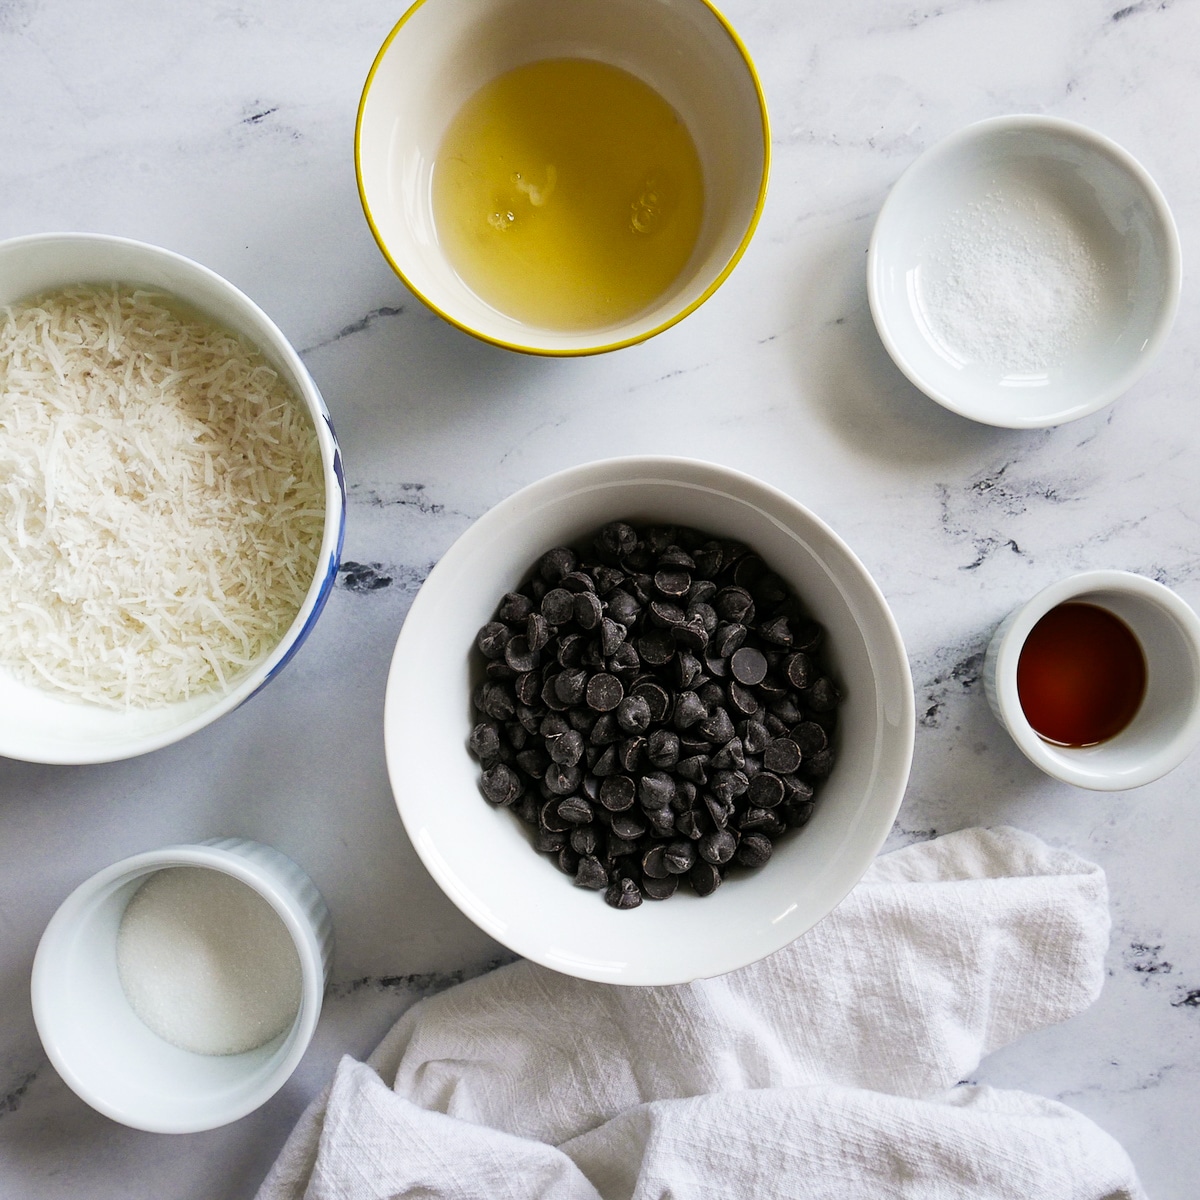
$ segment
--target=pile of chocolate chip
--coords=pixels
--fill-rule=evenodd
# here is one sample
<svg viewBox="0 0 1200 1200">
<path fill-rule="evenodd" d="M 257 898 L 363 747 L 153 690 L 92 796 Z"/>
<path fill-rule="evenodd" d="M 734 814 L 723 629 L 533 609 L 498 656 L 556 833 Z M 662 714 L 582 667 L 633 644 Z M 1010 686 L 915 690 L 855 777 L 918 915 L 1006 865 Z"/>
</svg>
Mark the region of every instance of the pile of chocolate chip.
<svg viewBox="0 0 1200 1200">
<path fill-rule="evenodd" d="M 533 842 L 582 888 L 604 889 L 607 903 L 621 909 L 672 896 L 683 879 L 702 897 L 714 892 L 731 866 L 760 867 L 770 859 L 775 840 L 811 817 L 815 789 L 834 767 L 833 733 L 840 696 L 822 661 L 822 630 L 787 586 L 749 547 L 683 527 L 613 523 L 601 528 L 587 552 L 559 546 L 541 556 L 527 585 L 503 597 L 495 618 L 480 630 L 476 643 L 487 664 L 473 699 L 479 718 L 468 743 L 483 767 L 481 789 L 489 803 L 508 807 L 534 830 Z"/>
</svg>

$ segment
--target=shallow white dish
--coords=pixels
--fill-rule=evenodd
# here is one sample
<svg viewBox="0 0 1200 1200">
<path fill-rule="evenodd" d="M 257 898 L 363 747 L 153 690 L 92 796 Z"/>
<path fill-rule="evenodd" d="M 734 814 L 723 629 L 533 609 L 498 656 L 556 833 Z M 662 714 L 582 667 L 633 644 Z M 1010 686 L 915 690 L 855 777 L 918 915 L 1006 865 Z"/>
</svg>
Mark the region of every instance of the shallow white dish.
<svg viewBox="0 0 1200 1200">
<path fill-rule="evenodd" d="M 0 756 L 42 763 L 75 764 L 113 761 L 143 754 L 180 740 L 237 707 L 264 686 L 285 666 L 312 630 L 335 583 L 345 526 L 345 493 L 340 452 L 327 408 L 313 379 L 281 331 L 259 307 L 232 284 L 199 263 L 162 248 L 122 238 L 80 233 L 57 233 L 16 238 L 0 243 L 0 305 L 11 304 L 48 290 L 71 285 L 124 283 L 146 285 L 173 295 L 256 346 L 287 383 L 312 420 L 321 455 L 325 489 L 325 522 L 317 567 L 300 610 L 275 649 L 224 691 L 217 689 L 162 708 L 117 710 L 61 698 L 51 691 L 26 685 L 0 669 Z"/>
<path fill-rule="evenodd" d="M 1161 192 L 1142 166 L 1116 143 L 1083 126 L 1046 116 L 1016 115 L 983 120 L 956 133 L 920 155 L 894 186 L 877 219 L 868 254 L 868 295 L 876 327 L 892 359 L 917 387 L 948 409 L 986 424 L 1016 428 L 1051 426 L 1091 414 L 1124 393 L 1148 367 L 1172 327 L 1181 289 L 1181 256 L 1176 226 Z"/>
<path fill-rule="evenodd" d="M 33 1013 L 39 1034 L 52 1064 L 71 1089 L 99 1112 L 133 1128 L 162 1133 L 188 1133 L 215 1128 L 242 1117 L 269 1099 L 287 1081 L 310 1043 L 320 1012 L 332 955 L 332 930 L 328 910 L 316 887 L 297 865 L 274 849 L 245 839 L 214 839 L 200 844 L 173 846 L 132 856 L 98 872 L 69 895 L 48 923 L 35 956 L 31 986 Z M 127 1000 L 117 971 L 117 936 L 125 908 L 140 886 L 155 872 L 172 867 L 200 867 L 224 873 L 250 886 L 271 905 L 289 932 L 300 960 L 301 1001 L 292 1026 L 265 1044 L 240 1054 L 213 1056 L 192 1053 L 169 1044 L 140 1021 Z"/>
<path fill-rule="evenodd" d="M 439 562 L 418 594 L 401 632 L 391 666 L 385 706 L 385 747 L 393 791 L 408 834 L 427 868 L 452 901 L 488 934 L 523 956 L 578 978 L 633 985 L 677 983 L 726 973 L 782 948 L 830 912 L 862 876 L 892 826 L 909 775 L 915 724 L 911 678 L 901 637 L 883 597 L 858 559 L 828 526 L 790 497 L 755 479 L 718 465 L 676 458 L 628 458 L 589 463 L 543 479 L 501 502 L 466 531 Z M 621 518 L 684 524 L 749 543 L 792 586 L 826 628 L 831 667 L 845 697 L 839 712 L 837 766 L 820 791 L 812 821 L 778 843 L 772 861 L 758 872 L 737 877 L 704 900 L 688 892 L 626 912 L 608 907 L 600 894 L 575 887 L 547 857 L 536 854 L 516 816 L 486 803 L 479 790 L 480 766 L 469 754 L 475 634 L 492 618 L 503 593 L 522 583 L 540 555 L 553 546 L 585 540 L 606 522 Z"/>
<path fill-rule="evenodd" d="M 747 247 L 764 205 L 769 168 L 770 138 L 764 94 L 746 49 L 724 17 L 706 0 L 572 0 L 416 0 L 388 35 L 368 74 L 360 102 L 355 137 L 355 162 L 362 208 L 381 251 L 407 286 L 434 311 L 467 333 L 509 349 L 544 355 L 590 355 L 639 342 L 674 324 L 703 303 L 728 276 Z M 679 114 L 696 144 L 704 177 L 705 213 L 695 249 L 677 279 L 648 310 L 613 325 L 576 332 L 535 327 L 502 313 L 477 296 L 460 278 L 440 247 L 432 211 L 431 178 L 443 134 L 464 103 L 486 83 L 518 65 L 554 58 L 591 58 L 625 69 L 655 89 Z"/>
<path fill-rule="evenodd" d="M 990 641 L 985 657 L 984 689 L 993 712 L 1027 758 L 1051 777 L 1091 790 L 1118 791 L 1145 785 L 1173 770 L 1193 751 L 1200 739 L 1200 618 L 1175 592 L 1150 578 L 1124 571 L 1098 570 L 1074 575 L 1046 587 L 1002 621 Z M 1076 748 L 1053 744 L 1041 738 L 1024 715 L 1017 687 L 1017 669 L 1021 651 L 1032 629 L 1050 610 L 1069 601 L 1093 604 L 1114 614 L 1132 630 L 1142 649 L 1147 667 L 1147 692 L 1133 720 L 1118 735 L 1096 745 Z"/>
</svg>

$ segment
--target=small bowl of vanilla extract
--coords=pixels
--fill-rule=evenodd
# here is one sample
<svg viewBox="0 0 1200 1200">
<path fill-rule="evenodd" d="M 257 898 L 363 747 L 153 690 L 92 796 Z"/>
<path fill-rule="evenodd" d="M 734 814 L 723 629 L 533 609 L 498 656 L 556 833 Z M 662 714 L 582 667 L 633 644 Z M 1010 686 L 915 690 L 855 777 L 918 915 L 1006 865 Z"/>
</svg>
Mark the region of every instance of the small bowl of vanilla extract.
<svg viewBox="0 0 1200 1200">
<path fill-rule="evenodd" d="M 985 656 L 984 687 L 994 713 L 1027 758 L 1052 777 L 1091 790 L 1116 791 L 1145 785 L 1172 770 L 1200 743 L 1200 618 L 1174 591 L 1153 580 L 1127 571 L 1101 570 L 1074 575 L 1044 589 L 1000 623 Z"/>
</svg>

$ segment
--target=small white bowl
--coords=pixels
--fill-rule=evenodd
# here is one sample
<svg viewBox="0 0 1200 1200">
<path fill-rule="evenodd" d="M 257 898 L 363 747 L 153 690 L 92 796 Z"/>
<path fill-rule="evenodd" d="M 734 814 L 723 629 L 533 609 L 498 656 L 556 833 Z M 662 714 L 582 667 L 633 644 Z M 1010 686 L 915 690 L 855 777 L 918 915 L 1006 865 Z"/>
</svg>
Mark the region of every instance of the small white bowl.
<svg viewBox="0 0 1200 1200">
<path fill-rule="evenodd" d="M 388 35 L 367 77 L 357 116 L 355 158 L 360 197 L 369 224 L 383 254 L 407 286 L 433 310 L 464 331 L 508 349 L 544 355 L 579 355 L 603 352 L 645 340 L 683 318 L 709 297 L 729 274 L 748 244 L 764 204 L 769 164 L 770 139 L 764 95 L 748 53 L 732 28 L 707 0 L 573 0 L 417 0 Z M 678 279 L 648 310 L 624 322 L 594 330 L 570 332 L 531 327 L 496 310 L 470 290 L 447 261 L 438 242 L 431 204 L 431 176 L 444 131 L 466 101 L 488 81 L 517 66 L 542 59 L 592 58 L 618 66 L 648 83 L 681 115 L 696 145 L 704 177 L 705 211 L 697 246 Z"/>
<path fill-rule="evenodd" d="M 130 1127 L 159 1133 L 186 1133 L 212 1129 L 241 1118 L 268 1100 L 291 1075 L 309 1044 L 320 1013 L 332 955 L 332 931 L 328 909 L 313 883 L 297 865 L 274 849 L 245 839 L 215 839 L 196 845 L 181 845 L 139 854 L 112 865 L 84 882 L 64 901 L 47 926 L 35 956 L 31 988 L 34 1020 L 50 1061 L 69 1087 L 93 1108 Z M 234 877 L 251 887 L 271 905 L 290 933 L 300 961 L 303 996 L 292 1027 L 264 1045 L 241 1054 L 210 1056 L 179 1049 L 154 1033 L 135 1015 L 122 988 L 117 969 L 117 936 L 125 909 L 137 889 L 156 871 L 179 866 L 207 868 Z"/>
<path fill-rule="evenodd" d="M 628 985 L 671 984 L 722 974 L 773 953 L 803 933 L 833 909 L 860 879 L 891 828 L 909 776 L 915 726 L 912 684 L 902 639 L 882 594 L 858 559 L 828 526 L 789 496 L 757 480 L 719 465 L 676 458 L 626 458 L 578 466 L 534 483 L 501 502 L 466 531 L 437 564 L 415 599 L 396 646 L 386 694 L 384 732 L 390 780 L 407 832 L 428 870 L 454 903 L 486 932 L 522 956 L 576 977 Z M 781 839 L 764 869 L 732 879 L 706 899 L 682 891 L 663 903 L 645 903 L 632 912 L 614 910 L 598 893 L 577 888 L 547 857 L 535 853 L 517 817 L 487 804 L 480 793 L 480 766 L 468 753 L 475 635 L 494 614 L 503 594 L 522 583 L 546 549 L 579 542 L 617 518 L 683 524 L 749 544 L 788 582 L 827 630 L 826 649 L 844 699 L 839 709 L 836 768 L 822 786 L 810 823 Z"/>
<path fill-rule="evenodd" d="M 1169 588 L 1143 576 L 1123 571 L 1099 570 L 1075 575 L 1045 588 L 1001 622 L 988 645 L 984 669 L 985 692 L 993 712 L 1027 758 L 1050 776 L 1076 786 L 1101 791 L 1125 790 L 1152 782 L 1178 766 L 1200 740 L 1200 620 L 1189 606 Z M 1146 658 L 1148 690 L 1132 722 L 1114 737 L 1094 746 L 1075 748 L 1051 744 L 1039 736 L 1024 715 L 1017 692 L 1017 668 L 1022 648 L 1033 627 L 1052 609 L 1068 601 L 1093 604 L 1118 616 L 1134 633 Z"/>
<path fill-rule="evenodd" d="M 52 289 L 81 284 L 133 284 L 149 286 L 179 299 L 254 345 L 281 375 L 310 416 L 320 450 L 325 485 L 325 521 L 317 568 L 299 612 L 274 650 L 224 690 L 216 689 L 161 708 L 112 709 L 60 697 L 51 691 L 26 684 L 0 670 L 0 756 L 40 763 L 77 764 L 113 761 L 146 753 L 184 738 L 237 707 L 268 683 L 288 662 L 312 630 L 334 585 L 344 536 L 345 492 L 340 452 L 327 408 L 313 379 L 281 331 L 259 307 L 232 284 L 200 264 L 165 249 L 123 238 L 81 233 L 58 233 L 22 237 L 0 242 L 0 306 L 12 304 Z"/>
<path fill-rule="evenodd" d="M 1122 395 L 1146 371 L 1170 330 L 1178 305 L 1182 277 L 1179 239 L 1171 213 L 1158 187 L 1139 163 L 1116 143 L 1083 126 L 1047 116 L 1017 115 L 983 120 L 956 133 L 920 155 L 894 186 L 877 219 L 868 254 L 868 296 L 878 333 L 897 366 L 920 390 L 950 410 L 985 424 L 1015 428 L 1050 427 L 1091 414 Z"/>
</svg>

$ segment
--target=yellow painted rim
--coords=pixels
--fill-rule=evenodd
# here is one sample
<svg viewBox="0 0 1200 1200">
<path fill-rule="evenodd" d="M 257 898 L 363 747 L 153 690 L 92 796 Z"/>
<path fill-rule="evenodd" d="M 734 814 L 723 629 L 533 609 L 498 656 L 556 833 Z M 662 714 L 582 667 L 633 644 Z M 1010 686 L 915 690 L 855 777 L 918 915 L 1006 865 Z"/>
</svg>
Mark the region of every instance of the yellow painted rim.
<svg viewBox="0 0 1200 1200">
<path fill-rule="evenodd" d="M 763 144 L 763 165 L 754 210 L 744 235 L 727 263 L 703 293 L 676 314 L 654 327 L 635 336 L 610 343 L 589 347 L 563 349 L 543 348 L 511 342 L 485 334 L 465 324 L 430 300 L 415 286 L 392 256 L 373 217 L 363 184 L 361 135 L 364 112 L 375 75 L 392 42 L 409 19 L 427 0 L 415 0 L 388 34 L 375 57 L 364 84 L 356 117 L 354 154 L 357 189 L 366 220 L 374 238 L 385 259 L 408 289 L 432 311 L 453 326 L 482 341 L 511 351 L 544 357 L 580 357 L 608 352 L 644 342 L 676 324 L 698 308 L 720 287 L 742 257 L 758 225 L 765 203 L 770 168 L 771 146 L 769 119 L 764 91 L 756 69 L 745 44 L 729 22 L 710 0 L 701 0 L 719 22 L 743 59 L 755 90 L 760 113 Z"/>
</svg>

